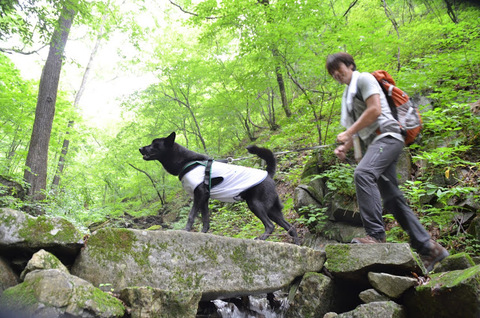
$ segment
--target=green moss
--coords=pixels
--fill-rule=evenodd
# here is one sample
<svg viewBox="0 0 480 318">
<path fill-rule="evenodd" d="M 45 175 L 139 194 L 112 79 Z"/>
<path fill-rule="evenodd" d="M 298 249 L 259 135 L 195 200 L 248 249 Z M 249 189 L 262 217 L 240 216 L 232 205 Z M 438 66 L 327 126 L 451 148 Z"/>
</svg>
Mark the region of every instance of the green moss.
<svg viewBox="0 0 480 318">
<path fill-rule="evenodd" d="M 140 249 L 142 250 L 135 252 L 137 253 L 132 253 L 132 256 L 136 263 L 141 266 L 144 266 L 150 264 L 149 259 L 151 248 L 152 248 L 150 244 L 147 243 L 147 244 L 140 246 Z"/>
<path fill-rule="evenodd" d="M 480 288 L 480 265 L 479 265 L 462 270 L 457 270 L 449 272 L 440 273 L 431 275 L 431 279 L 428 284 L 422 286 L 416 287 L 419 289 L 424 289 L 422 288 L 430 289 L 435 287 L 439 285 L 445 288 L 451 288 L 461 283 L 469 280 L 473 278 L 477 281 L 477 284 Z"/>
<path fill-rule="evenodd" d="M 19 313 L 28 312 L 32 310 L 37 306 L 38 302 L 31 284 L 22 283 L 10 288 L 5 290 L 0 298 L 0 309 Z"/>
<path fill-rule="evenodd" d="M 183 270 L 178 269 L 173 276 L 172 279 L 175 283 L 175 285 L 182 285 L 186 287 L 184 288 L 188 290 L 195 289 L 199 289 L 201 282 L 202 278 L 203 280 L 204 275 L 199 275 L 196 270 L 192 268 L 188 273 Z"/>
<path fill-rule="evenodd" d="M 215 248 L 210 248 L 206 246 L 201 246 L 198 252 L 199 254 L 203 256 L 213 264 L 211 265 L 218 265 L 217 253 L 218 252 L 213 249 Z"/>
<path fill-rule="evenodd" d="M 17 220 L 18 219 L 14 216 L 8 213 L 7 210 L 3 209 L 1 209 L 0 218 L 0 223 L 7 227 L 9 227 L 14 224 Z"/>
<path fill-rule="evenodd" d="M 247 256 L 247 247 L 245 243 L 234 248 L 231 255 L 231 258 L 234 263 L 238 265 L 242 272 L 242 277 L 245 282 L 252 285 L 254 282 L 255 278 L 253 274 L 258 271 L 259 267 L 259 262 Z"/>
<path fill-rule="evenodd" d="M 115 313 L 116 316 L 122 316 L 125 310 L 125 309 L 121 301 L 114 297 L 104 292 L 97 288 L 88 286 L 79 286 L 75 288 L 76 293 L 77 299 L 76 299 L 78 306 L 85 309 L 89 309 L 91 307 L 100 313 L 109 312 Z M 94 304 L 92 307 L 92 303 Z"/>
<path fill-rule="evenodd" d="M 51 219 L 45 216 L 40 216 L 36 218 L 30 217 L 26 217 L 25 224 L 19 229 L 19 236 L 29 241 L 32 239 L 38 240 L 42 240 L 46 242 L 54 241 L 75 242 L 79 240 L 81 234 L 78 231 L 71 223 L 64 219 L 60 218 Z"/>
<path fill-rule="evenodd" d="M 45 268 L 48 269 L 55 269 L 64 268 L 64 267 L 60 260 L 54 255 L 50 253 L 45 253 L 43 259 L 44 264 L 45 262 Z"/>
<path fill-rule="evenodd" d="M 135 256 L 134 250 L 132 251 L 134 243 L 138 240 L 135 235 L 131 230 L 125 229 L 116 229 L 106 228 L 98 231 L 88 239 L 87 247 L 92 256 L 98 260 L 105 259 L 116 262 L 120 261 L 128 255 Z"/>
<path fill-rule="evenodd" d="M 158 249 L 163 250 L 161 251 L 166 251 L 168 249 L 169 245 L 167 242 L 165 242 L 157 244 Z"/>
<path fill-rule="evenodd" d="M 327 261 L 325 265 L 328 269 L 332 271 L 340 272 L 344 269 L 344 264 L 347 264 L 352 261 L 350 257 L 350 252 L 351 250 L 349 245 L 345 244 L 331 244 L 327 245 L 325 249 L 327 257 Z"/>
</svg>

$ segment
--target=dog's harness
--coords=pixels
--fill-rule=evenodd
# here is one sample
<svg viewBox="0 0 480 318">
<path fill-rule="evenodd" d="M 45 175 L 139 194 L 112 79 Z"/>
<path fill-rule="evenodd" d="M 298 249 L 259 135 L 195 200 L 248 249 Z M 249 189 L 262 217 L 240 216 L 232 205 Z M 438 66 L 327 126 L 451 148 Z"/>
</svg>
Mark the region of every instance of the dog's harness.
<svg viewBox="0 0 480 318">
<path fill-rule="evenodd" d="M 195 161 L 187 163 L 182 169 L 178 176 L 180 181 L 182 180 L 182 179 L 185 175 L 187 173 L 199 165 L 205 166 L 205 170 L 204 183 L 207 187 L 207 191 L 208 195 L 210 195 L 211 185 L 211 169 L 214 159 L 210 158 L 204 161 Z"/>
<path fill-rule="evenodd" d="M 243 200 L 240 193 L 262 182 L 268 175 L 267 171 L 253 168 L 236 165 L 231 165 L 226 163 L 221 160 L 210 160 L 201 161 L 193 161 L 186 164 L 182 169 L 179 178 L 185 190 L 193 197 L 194 190 L 199 185 L 203 184 L 206 186 L 207 196 L 224 202 L 235 202 Z M 213 185 L 211 181 L 215 178 L 222 178 L 220 183 Z M 201 166 L 205 166 L 204 170 Z"/>
</svg>

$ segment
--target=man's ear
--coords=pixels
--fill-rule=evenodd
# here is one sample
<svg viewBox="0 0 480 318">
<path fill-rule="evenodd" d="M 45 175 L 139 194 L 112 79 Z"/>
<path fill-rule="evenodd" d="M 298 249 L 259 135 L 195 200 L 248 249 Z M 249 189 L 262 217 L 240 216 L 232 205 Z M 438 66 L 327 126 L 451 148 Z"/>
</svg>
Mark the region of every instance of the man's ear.
<svg viewBox="0 0 480 318">
<path fill-rule="evenodd" d="M 167 147 L 172 147 L 175 141 L 176 134 L 174 133 L 176 132 L 172 132 L 169 136 L 165 138 L 165 143 Z"/>
</svg>

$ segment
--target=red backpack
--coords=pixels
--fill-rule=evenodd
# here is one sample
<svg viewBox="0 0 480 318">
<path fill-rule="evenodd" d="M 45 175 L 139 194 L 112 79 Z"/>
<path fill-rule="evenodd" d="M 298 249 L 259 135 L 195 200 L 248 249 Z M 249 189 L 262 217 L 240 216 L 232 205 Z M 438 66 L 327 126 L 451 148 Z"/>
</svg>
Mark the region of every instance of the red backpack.
<svg viewBox="0 0 480 318">
<path fill-rule="evenodd" d="M 408 95 L 399 88 L 395 86 L 395 82 L 389 73 L 382 70 L 378 70 L 371 73 L 379 83 L 386 97 L 393 115 L 400 125 L 402 133 L 405 138 L 405 143 L 407 146 L 412 144 L 421 131 L 422 125 L 422 119 L 418 108 L 410 99 Z"/>
</svg>

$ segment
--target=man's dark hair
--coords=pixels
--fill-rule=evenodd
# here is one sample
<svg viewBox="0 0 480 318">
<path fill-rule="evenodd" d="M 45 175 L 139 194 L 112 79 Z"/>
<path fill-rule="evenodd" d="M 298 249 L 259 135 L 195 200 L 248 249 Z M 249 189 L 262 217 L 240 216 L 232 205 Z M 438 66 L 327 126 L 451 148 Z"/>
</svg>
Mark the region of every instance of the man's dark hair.
<svg viewBox="0 0 480 318">
<path fill-rule="evenodd" d="M 348 67 L 353 64 L 353 71 L 357 70 L 356 69 L 356 65 L 353 58 L 350 54 L 344 52 L 340 52 L 338 53 L 332 54 L 327 56 L 326 65 L 327 71 L 328 71 L 330 75 L 332 75 L 334 71 L 338 69 L 340 67 L 340 63 L 344 64 Z"/>
</svg>

